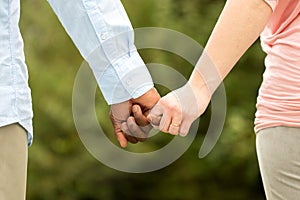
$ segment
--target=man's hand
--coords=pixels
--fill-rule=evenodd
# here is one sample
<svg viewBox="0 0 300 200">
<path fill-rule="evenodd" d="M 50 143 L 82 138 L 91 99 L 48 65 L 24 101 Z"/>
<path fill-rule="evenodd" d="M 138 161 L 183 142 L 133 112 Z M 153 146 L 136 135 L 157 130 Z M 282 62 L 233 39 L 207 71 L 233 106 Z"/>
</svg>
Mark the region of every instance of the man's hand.
<svg viewBox="0 0 300 200">
<path fill-rule="evenodd" d="M 123 148 L 127 146 L 128 142 L 129 141 L 133 143 L 136 143 L 137 141 L 135 138 L 128 136 L 125 135 L 121 129 L 121 126 L 123 122 L 125 122 L 130 115 L 130 111 L 132 106 L 132 104 L 130 101 L 126 101 L 121 103 L 111 105 L 110 114 L 110 118 L 112 122 L 114 130 L 114 132 L 120 144 Z"/>
<path fill-rule="evenodd" d="M 115 134 L 121 146 L 121 147 L 125 148 L 128 144 L 128 142 L 133 143 L 141 142 L 145 141 L 151 129 L 152 128 L 147 119 L 147 115 L 148 115 L 152 107 L 160 100 L 160 96 L 154 87 L 147 92 L 143 95 L 135 99 L 130 100 L 122 103 L 116 104 L 112 104 L 110 112 L 110 118 L 113 124 Z"/>
</svg>

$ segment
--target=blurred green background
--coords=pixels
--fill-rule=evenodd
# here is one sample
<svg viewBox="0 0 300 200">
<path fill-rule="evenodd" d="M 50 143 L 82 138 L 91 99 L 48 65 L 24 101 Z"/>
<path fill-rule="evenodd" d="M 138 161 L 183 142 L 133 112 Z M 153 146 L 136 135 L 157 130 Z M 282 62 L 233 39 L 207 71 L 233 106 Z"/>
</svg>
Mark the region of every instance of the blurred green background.
<svg viewBox="0 0 300 200">
<path fill-rule="evenodd" d="M 223 199 L 264 199 L 263 189 L 258 169 L 258 165 L 255 150 L 255 135 L 253 131 L 253 121 L 255 110 L 256 95 L 264 68 L 263 63 L 264 54 L 261 50 L 258 41 L 253 45 L 225 80 L 227 96 L 227 115 L 224 129 L 220 138 L 212 152 L 202 160 L 197 157 L 209 119 L 209 110 L 201 118 L 199 132 L 192 145 L 182 157 L 169 166 L 159 171 L 142 174 L 132 174 L 120 172 L 109 168 L 102 164 L 90 155 L 81 142 L 76 131 L 72 116 L 72 88 L 77 71 L 83 60 L 57 19 L 47 2 L 39 0 L 22 0 L 21 5 L 22 11 L 20 24 L 25 43 L 25 53 L 30 75 L 30 84 L 32 89 L 34 110 L 34 129 L 35 133 L 33 146 L 29 150 L 29 158 L 27 199 L 34 200 L 56 200 L 149 199 L 195 200 L 202 199 L 216 200 Z M 122 0 L 134 27 L 162 27 L 171 29 L 181 32 L 194 39 L 204 46 L 226 0 Z M 193 68 L 182 59 L 163 51 L 153 50 L 141 50 L 141 54 L 146 63 L 153 62 L 162 63 L 175 68 L 187 77 Z M 113 136 L 107 113 L 109 109 L 98 90 L 96 106 L 101 123 L 106 125 Z M 155 141 L 148 141 L 144 144 L 130 145 L 129 149 L 138 151 L 171 140 L 171 136 L 164 134 L 159 134 Z M 159 88 L 162 95 L 166 92 L 163 88 Z"/>
</svg>

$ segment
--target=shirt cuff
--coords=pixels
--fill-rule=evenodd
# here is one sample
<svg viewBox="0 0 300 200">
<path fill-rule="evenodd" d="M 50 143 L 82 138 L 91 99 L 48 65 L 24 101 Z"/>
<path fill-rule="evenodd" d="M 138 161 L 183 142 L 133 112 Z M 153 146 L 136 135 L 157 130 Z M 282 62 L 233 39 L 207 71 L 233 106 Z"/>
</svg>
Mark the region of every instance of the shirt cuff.
<svg viewBox="0 0 300 200">
<path fill-rule="evenodd" d="M 135 50 L 123 56 L 105 68 L 102 72 L 94 71 L 94 74 L 99 85 L 103 95 L 108 104 L 114 104 L 123 102 L 128 100 L 132 98 L 136 98 L 144 94 L 154 86 L 151 76 L 148 70 L 140 56 L 138 52 Z M 92 69 L 97 69 L 97 67 L 93 65 Z"/>
</svg>

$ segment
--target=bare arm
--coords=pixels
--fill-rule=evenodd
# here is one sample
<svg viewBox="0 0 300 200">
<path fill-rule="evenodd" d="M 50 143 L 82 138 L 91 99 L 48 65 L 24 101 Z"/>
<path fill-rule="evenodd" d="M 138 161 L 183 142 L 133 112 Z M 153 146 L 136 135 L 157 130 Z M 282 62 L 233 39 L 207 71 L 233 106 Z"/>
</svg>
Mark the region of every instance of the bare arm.
<svg viewBox="0 0 300 200">
<path fill-rule="evenodd" d="M 213 66 L 219 74 L 219 81 L 223 80 L 240 58 L 259 36 L 268 21 L 269 18 L 272 13 L 272 10 L 264 0 L 228 0 L 212 33 L 207 44 L 203 55 L 199 60 L 190 78 L 189 82 L 193 88 L 199 91 L 199 86 L 205 85 L 200 75 L 204 76 L 215 75 L 209 72 Z M 215 90 L 219 82 L 214 82 L 209 87 L 211 93 Z M 206 80 L 210 79 L 207 76 Z"/>
<path fill-rule="evenodd" d="M 268 4 L 263 0 L 228 0 L 212 33 L 207 44 L 204 52 L 201 56 L 187 84 L 183 87 L 170 93 L 161 99 L 151 112 L 149 118 L 152 124 L 157 127 L 162 131 L 177 134 L 186 135 L 193 121 L 201 115 L 205 110 L 210 100 L 211 95 L 220 83 L 225 77 L 244 53 L 253 43 L 257 39 L 270 18 L 272 11 Z M 198 110 L 193 107 L 187 105 L 198 105 Z"/>
</svg>

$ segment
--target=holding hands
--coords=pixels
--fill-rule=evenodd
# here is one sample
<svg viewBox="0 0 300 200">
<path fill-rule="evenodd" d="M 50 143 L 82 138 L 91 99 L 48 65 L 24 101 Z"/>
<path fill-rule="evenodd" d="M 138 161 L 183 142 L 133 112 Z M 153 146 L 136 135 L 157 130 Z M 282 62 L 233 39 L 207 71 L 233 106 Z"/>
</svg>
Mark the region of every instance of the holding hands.
<svg viewBox="0 0 300 200">
<path fill-rule="evenodd" d="M 146 140 L 148 136 L 148 134 L 152 128 L 148 121 L 146 117 L 149 113 L 151 108 L 160 100 L 160 96 L 154 87 L 147 92 L 143 95 L 135 99 L 131 99 L 127 101 L 117 104 L 112 104 L 110 111 L 110 118 L 112 122 L 114 128 L 114 132 L 121 146 L 121 147 L 125 148 L 127 146 L 128 142 L 133 143 L 142 142 Z"/>
<path fill-rule="evenodd" d="M 186 136 L 189 131 L 191 125 L 206 109 L 210 101 L 211 95 L 205 84 L 199 85 L 201 81 L 197 80 L 193 82 L 192 78 L 187 84 L 180 88 L 167 94 L 167 95 L 160 99 L 159 95 L 155 88 L 153 88 L 139 98 L 130 100 L 119 104 L 115 104 L 111 106 L 110 117 L 114 127 L 115 134 L 121 146 L 126 148 L 128 142 L 133 143 L 142 142 L 146 140 L 150 131 L 153 127 L 163 132 L 169 133 L 173 135 L 177 135 Z"/>
</svg>

